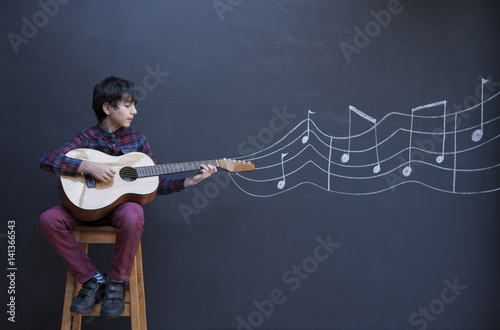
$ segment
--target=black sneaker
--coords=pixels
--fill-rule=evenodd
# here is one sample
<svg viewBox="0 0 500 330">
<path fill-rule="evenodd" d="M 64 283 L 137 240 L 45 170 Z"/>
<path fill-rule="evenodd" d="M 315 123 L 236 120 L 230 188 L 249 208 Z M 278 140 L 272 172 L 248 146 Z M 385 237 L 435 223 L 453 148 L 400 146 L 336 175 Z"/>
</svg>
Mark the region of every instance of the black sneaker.
<svg viewBox="0 0 500 330">
<path fill-rule="evenodd" d="M 125 282 L 121 281 L 117 281 L 109 280 L 106 286 L 102 303 L 100 312 L 100 316 L 107 318 L 113 318 L 121 315 L 124 311 L 125 286 Z"/>
<path fill-rule="evenodd" d="M 82 287 L 77 296 L 72 303 L 70 307 L 70 311 L 74 313 L 81 314 L 85 314 L 89 313 L 93 311 L 97 302 L 99 302 L 102 298 L 106 284 L 99 283 L 95 278 L 93 278 L 83 283 Z"/>
</svg>

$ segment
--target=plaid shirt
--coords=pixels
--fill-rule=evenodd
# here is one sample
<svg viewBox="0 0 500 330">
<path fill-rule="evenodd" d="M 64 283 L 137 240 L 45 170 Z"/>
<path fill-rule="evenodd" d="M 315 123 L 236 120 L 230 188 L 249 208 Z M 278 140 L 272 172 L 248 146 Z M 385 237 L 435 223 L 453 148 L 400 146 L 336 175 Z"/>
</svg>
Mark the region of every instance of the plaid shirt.
<svg viewBox="0 0 500 330">
<path fill-rule="evenodd" d="M 44 155 L 40 162 L 40 166 L 43 170 L 57 174 L 74 175 L 78 172 L 78 169 L 83 160 L 68 157 L 64 155 L 71 150 L 79 148 L 91 148 L 105 153 L 111 155 L 116 156 L 136 151 L 145 153 L 157 164 L 149 144 L 144 136 L 140 133 L 130 128 L 121 128 L 111 134 L 100 124 L 81 132 L 61 148 L 49 152 Z M 184 179 L 171 179 L 161 176 L 157 194 L 164 195 L 179 191 L 184 188 Z"/>
</svg>

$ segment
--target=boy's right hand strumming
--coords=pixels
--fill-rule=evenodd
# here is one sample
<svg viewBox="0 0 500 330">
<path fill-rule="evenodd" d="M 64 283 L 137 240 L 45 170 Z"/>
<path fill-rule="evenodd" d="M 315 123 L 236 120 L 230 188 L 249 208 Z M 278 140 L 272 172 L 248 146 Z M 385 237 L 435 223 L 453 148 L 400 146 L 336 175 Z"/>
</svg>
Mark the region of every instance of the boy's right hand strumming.
<svg viewBox="0 0 500 330">
<path fill-rule="evenodd" d="M 84 160 L 80 165 L 78 172 L 88 173 L 92 175 L 96 180 L 104 182 L 108 181 L 113 179 L 117 171 L 111 166 L 95 162 L 86 160 Z"/>
</svg>

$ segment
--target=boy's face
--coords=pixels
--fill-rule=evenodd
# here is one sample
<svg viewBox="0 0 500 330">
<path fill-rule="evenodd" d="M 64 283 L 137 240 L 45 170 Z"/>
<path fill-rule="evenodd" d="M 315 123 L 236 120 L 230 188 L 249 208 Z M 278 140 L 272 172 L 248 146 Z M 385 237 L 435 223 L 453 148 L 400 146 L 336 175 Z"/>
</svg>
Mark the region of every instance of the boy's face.
<svg viewBox="0 0 500 330">
<path fill-rule="evenodd" d="M 135 103 L 131 100 L 122 100 L 117 103 L 117 107 L 113 108 L 110 104 L 107 103 L 103 105 L 107 117 L 104 119 L 111 128 L 116 129 L 123 127 L 129 127 L 134 117 L 138 113 L 135 107 Z"/>
</svg>

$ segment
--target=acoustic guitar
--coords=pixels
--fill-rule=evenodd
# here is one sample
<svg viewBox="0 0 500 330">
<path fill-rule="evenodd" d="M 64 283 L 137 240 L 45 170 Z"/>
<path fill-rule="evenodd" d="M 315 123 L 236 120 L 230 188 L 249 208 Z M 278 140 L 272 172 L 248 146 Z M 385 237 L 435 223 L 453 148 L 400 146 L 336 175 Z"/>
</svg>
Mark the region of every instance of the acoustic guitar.
<svg viewBox="0 0 500 330">
<path fill-rule="evenodd" d="M 144 205 L 153 201 L 159 184 L 159 176 L 164 175 L 199 170 L 202 164 L 210 164 L 227 171 L 231 173 L 252 172 L 256 167 L 250 162 L 226 159 L 222 159 L 155 165 L 152 159 L 146 154 L 139 152 L 133 152 L 118 156 L 112 156 L 93 149 L 80 148 L 69 151 L 66 156 L 73 158 L 97 162 L 111 166 L 118 172 L 112 180 L 105 182 L 98 181 L 91 175 L 87 173 L 80 173 L 76 175 L 59 175 L 60 182 L 59 187 L 62 203 L 71 215 L 79 219 L 89 221 L 100 219 L 108 215 L 119 205 L 125 202 L 134 202 Z"/>
</svg>

